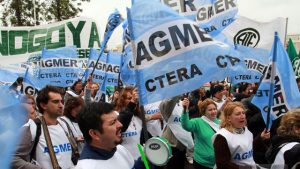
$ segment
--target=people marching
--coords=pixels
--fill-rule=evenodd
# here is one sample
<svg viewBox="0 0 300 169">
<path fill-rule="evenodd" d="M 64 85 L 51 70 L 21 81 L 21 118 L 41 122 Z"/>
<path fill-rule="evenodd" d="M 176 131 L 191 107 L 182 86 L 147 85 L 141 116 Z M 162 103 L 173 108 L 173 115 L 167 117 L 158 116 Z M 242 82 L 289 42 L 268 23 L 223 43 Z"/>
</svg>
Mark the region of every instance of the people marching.
<svg viewBox="0 0 300 169">
<path fill-rule="evenodd" d="M 80 90 L 88 91 L 88 96 L 83 97 L 69 96 L 63 104 L 63 96 L 59 88 L 52 86 L 47 86 L 39 91 L 36 99 L 30 95 L 21 95 L 20 99 L 23 106 L 28 113 L 28 121 L 22 128 L 22 138 L 16 150 L 11 164 L 11 168 L 42 168 L 47 169 L 59 167 L 64 169 L 71 168 L 81 169 L 86 168 L 145 168 L 137 145 L 145 143 L 143 132 L 142 115 L 146 119 L 148 134 L 166 139 L 172 148 L 172 158 L 163 166 L 149 165 L 154 169 L 179 169 L 190 168 L 199 169 L 268 168 L 277 169 L 299 167 L 299 150 L 300 140 L 299 109 L 291 110 L 280 118 L 280 124 L 274 127 L 276 131 L 270 139 L 270 129 L 266 129 L 263 119 L 255 105 L 249 102 L 257 90 L 256 85 L 244 84 L 239 85 L 239 93 L 226 94 L 230 99 L 224 97 L 224 87 L 221 82 L 212 87 L 211 96 L 207 95 L 208 87 L 203 87 L 191 93 L 178 96 L 145 106 L 146 113 L 144 115 L 139 106 L 139 97 L 137 89 L 130 86 L 122 87 L 117 89 L 118 94 L 113 104 L 100 101 L 90 100 L 90 94 L 94 89 L 90 86 L 97 83 L 90 81 L 84 87 L 80 81 Z M 193 160 L 189 163 L 189 157 L 185 157 L 187 152 Z M 191 102 L 197 103 L 196 108 L 190 105 Z M 199 90 L 201 96 L 197 97 Z M 52 149 L 47 148 L 52 144 Z M 219 97 L 221 102 L 216 101 Z M 156 122 L 151 125 L 150 121 Z M 193 115 L 188 114 L 192 111 Z"/>
<path fill-rule="evenodd" d="M 128 20 L 124 21 L 117 10 L 110 16 L 101 44 L 95 22 L 74 20 L 46 30 L 40 29 L 25 31 L 0 31 L 2 36 L 0 55 L 4 53 L 26 53 L 36 52 L 43 48 L 41 58 L 33 63 L 29 62 L 21 66 L 27 68 L 22 78 L 21 73 L 14 77 L 11 85 L 3 87 L 9 96 L 16 100 L 25 113 L 16 118 L 22 118 L 23 122 L 17 125 L 21 133 L 13 154 L 10 153 L 12 169 L 300 169 L 300 97 L 299 56 L 294 58 L 291 63 L 284 60 L 288 56 L 280 40 L 285 26 L 268 26 L 269 28 L 278 27 L 274 36 L 274 31 L 264 30 L 261 35 L 253 28 L 245 28 L 232 34 L 237 34 L 232 37 L 223 32 L 229 24 L 239 23 L 242 19 L 236 17 L 237 5 L 235 1 L 206 1 L 204 7 L 197 9 L 199 4 L 194 4 L 193 0 L 182 0 L 178 3 L 166 1 L 157 1 L 142 0 L 132 3 L 132 8 L 127 10 Z M 124 30 L 124 42 L 121 54 L 108 50 L 106 45 L 114 30 L 122 21 Z M 89 49 L 84 49 L 87 44 L 79 40 L 87 35 L 91 35 L 88 43 Z M 197 22 L 187 19 L 191 13 L 197 13 Z M 22 43 L 13 43 L 22 39 L 32 41 L 26 45 Z M 0 98 L 1 111 L 12 105 L 1 105 L 4 98 Z M 0 142 L 6 133 L 0 127 Z M 92 26 L 89 33 L 84 31 L 87 25 Z M 69 44 L 72 37 L 74 46 L 63 46 Z M 273 46 L 268 40 L 275 36 Z M 209 17 L 203 22 L 200 17 Z M 267 41 L 262 45 L 258 40 Z M 55 50 L 60 44 L 64 47 Z M 78 57 L 84 54 L 87 58 Z M 183 12 L 189 7 L 188 13 Z"/>
</svg>

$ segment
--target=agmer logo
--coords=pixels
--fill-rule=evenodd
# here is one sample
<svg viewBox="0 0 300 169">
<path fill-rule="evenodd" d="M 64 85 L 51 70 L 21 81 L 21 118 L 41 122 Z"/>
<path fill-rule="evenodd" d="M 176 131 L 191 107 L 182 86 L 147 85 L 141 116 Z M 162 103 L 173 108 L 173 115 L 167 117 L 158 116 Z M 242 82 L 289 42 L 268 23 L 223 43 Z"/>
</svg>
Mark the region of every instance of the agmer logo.
<svg viewBox="0 0 300 169">
<path fill-rule="evenodd" d="M 253 47 L 253 48 L 257 45 L 260 40 L 260 35 L 258 31 L 252 28 L 245 28 L 247 29 L 240 30 L 234 37 L 234 44 L 237 44 L 249 47 Z"/>
</svg>

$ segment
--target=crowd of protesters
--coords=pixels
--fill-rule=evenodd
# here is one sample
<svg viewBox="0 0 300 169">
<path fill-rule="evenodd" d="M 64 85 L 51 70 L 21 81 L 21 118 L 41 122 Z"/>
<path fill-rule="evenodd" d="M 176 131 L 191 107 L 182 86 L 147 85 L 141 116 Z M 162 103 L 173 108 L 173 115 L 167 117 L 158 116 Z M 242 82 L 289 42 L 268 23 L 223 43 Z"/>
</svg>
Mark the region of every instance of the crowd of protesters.
<svg viewBox="0 0 300 169">
<path fill-rule="evenodd" d="M 223 81 L 210 82 L 210 86 L 203 86 L 196 90 L 186 94 L 157 102 L 152 105 L 145 105 L 146 114 L 144 114 L 139 104 L 139 95 L 136 87 L 129 86 L 116 88 L 112 96 L 107 97 L 106 102 L 96 98 L 100 85 L 93 82 L 90 76 L 87 82 L 77 81 L 70 88 L 66 90 L 52 86 L 47 86 L 40 90 L 36 97 L 22 94 L 22 78 L 18 78 L 10 88 L 12 93 L 20 96 L 21 104 L 28 113 L 27 122 L 22 128 L 22 136 L 12 160 L 11 167 L 15 169 L 43 169 L 58 168 L 67 169 L 71 168 L 120 169 L 145 168 L 137 144 L 145 144 L 145 133 L 151 137 L 156 136 L 164 138 L 171 144 L 172 156 L 164 166 L 157 166 L 150 164 L 151 168 L 162 169 L 184 169 L 187 161 L 196 169 L 218 169 L 265 168 L 280 169 L 291 168 L 295 169 L 300 167 L 300 109 L 293 109 L 274 121 L 271 129 L 267 129 L 260 111 L 251 101 L 257 90 L 257 84 L 242 83 L 232 86 Z M 148 125 L 148 132 L 143 126 L 143 117 Z M 298 77 L 297 82 L 300 90 L 300 81 Z"/>
</svg>

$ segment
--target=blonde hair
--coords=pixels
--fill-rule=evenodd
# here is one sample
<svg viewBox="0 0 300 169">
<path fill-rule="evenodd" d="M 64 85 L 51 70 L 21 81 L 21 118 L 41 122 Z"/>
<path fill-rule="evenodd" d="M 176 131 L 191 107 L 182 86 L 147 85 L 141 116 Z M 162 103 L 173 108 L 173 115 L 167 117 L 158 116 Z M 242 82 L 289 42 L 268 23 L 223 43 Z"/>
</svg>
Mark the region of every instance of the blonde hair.
<svg viewBox="0 0 300 169">
<path fill-rule="evenodd" d="M 226 105 L 221 113 L 221 120 L 220 127 L 223 128 L 232 128 L 232 126 L 231 122 L 228 121 L 228 117 L 231 116 L 235 108 L 238 107 L 243 108 L 241 109 L 245 110 L 245 108 L 243 104 L 239 102 L 231 102 L 227 104 Z"/>
<path fill-rule="evenodd" d="M 288 135 L 300 137 L 299 134 L 300 133 L 295 133 L 294 129 L 296 126 L 299 130 L 300 128 L 300 109 L 298 108 L 299 109 L 294 109 L 289 111 L 284 115 L 282 117 L 280 123 L 280 125 L 277 130 L 277 134 L 280 135 Z"/>
<path fill-rule="evenodd" d="M 200 100 L 198 103 L 198 107 L 200 116 L 206 115 L 205 114 L 205 112 L 208 106 L 211 104 L 215 105 L 216 109 L 217 107 L 216 103 L 212 100 L 213 99 L 208 98 L 203 101 Z"/>
</svg>

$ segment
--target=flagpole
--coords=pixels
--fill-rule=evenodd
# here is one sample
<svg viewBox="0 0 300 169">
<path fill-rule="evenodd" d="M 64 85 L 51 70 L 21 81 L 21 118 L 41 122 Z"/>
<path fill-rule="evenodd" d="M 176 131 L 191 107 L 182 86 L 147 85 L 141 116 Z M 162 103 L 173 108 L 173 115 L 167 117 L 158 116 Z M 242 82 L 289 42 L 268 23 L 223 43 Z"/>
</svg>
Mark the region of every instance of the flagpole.
<svg viewBox="0 0 300 169">
<path fill-rule="evenodd" d="M 268 108 L 267 117 L 266 128 L 268 129 L 271 127 L 269 127 L 271 119 L 271 112 L 273 103 L 274 87 L 274 82 L 276 70 L 277 53 L 277 44 L 279 39 L 278 38 L 278 34 L 276 31 L 275 34 L 274 41 L 273 48 L 274 46 L 273 53 L 271 67 L 271 74 L 269 95 L 269 99 Z"/>
<path fill-rule="evenodd" d="M 284 47 L 286 47 L 286 40 L 287 34 L 288 20 L 288 16 L 286 19 L 286 26 L 285 30 L 284 43 Z"/>
</svg>

